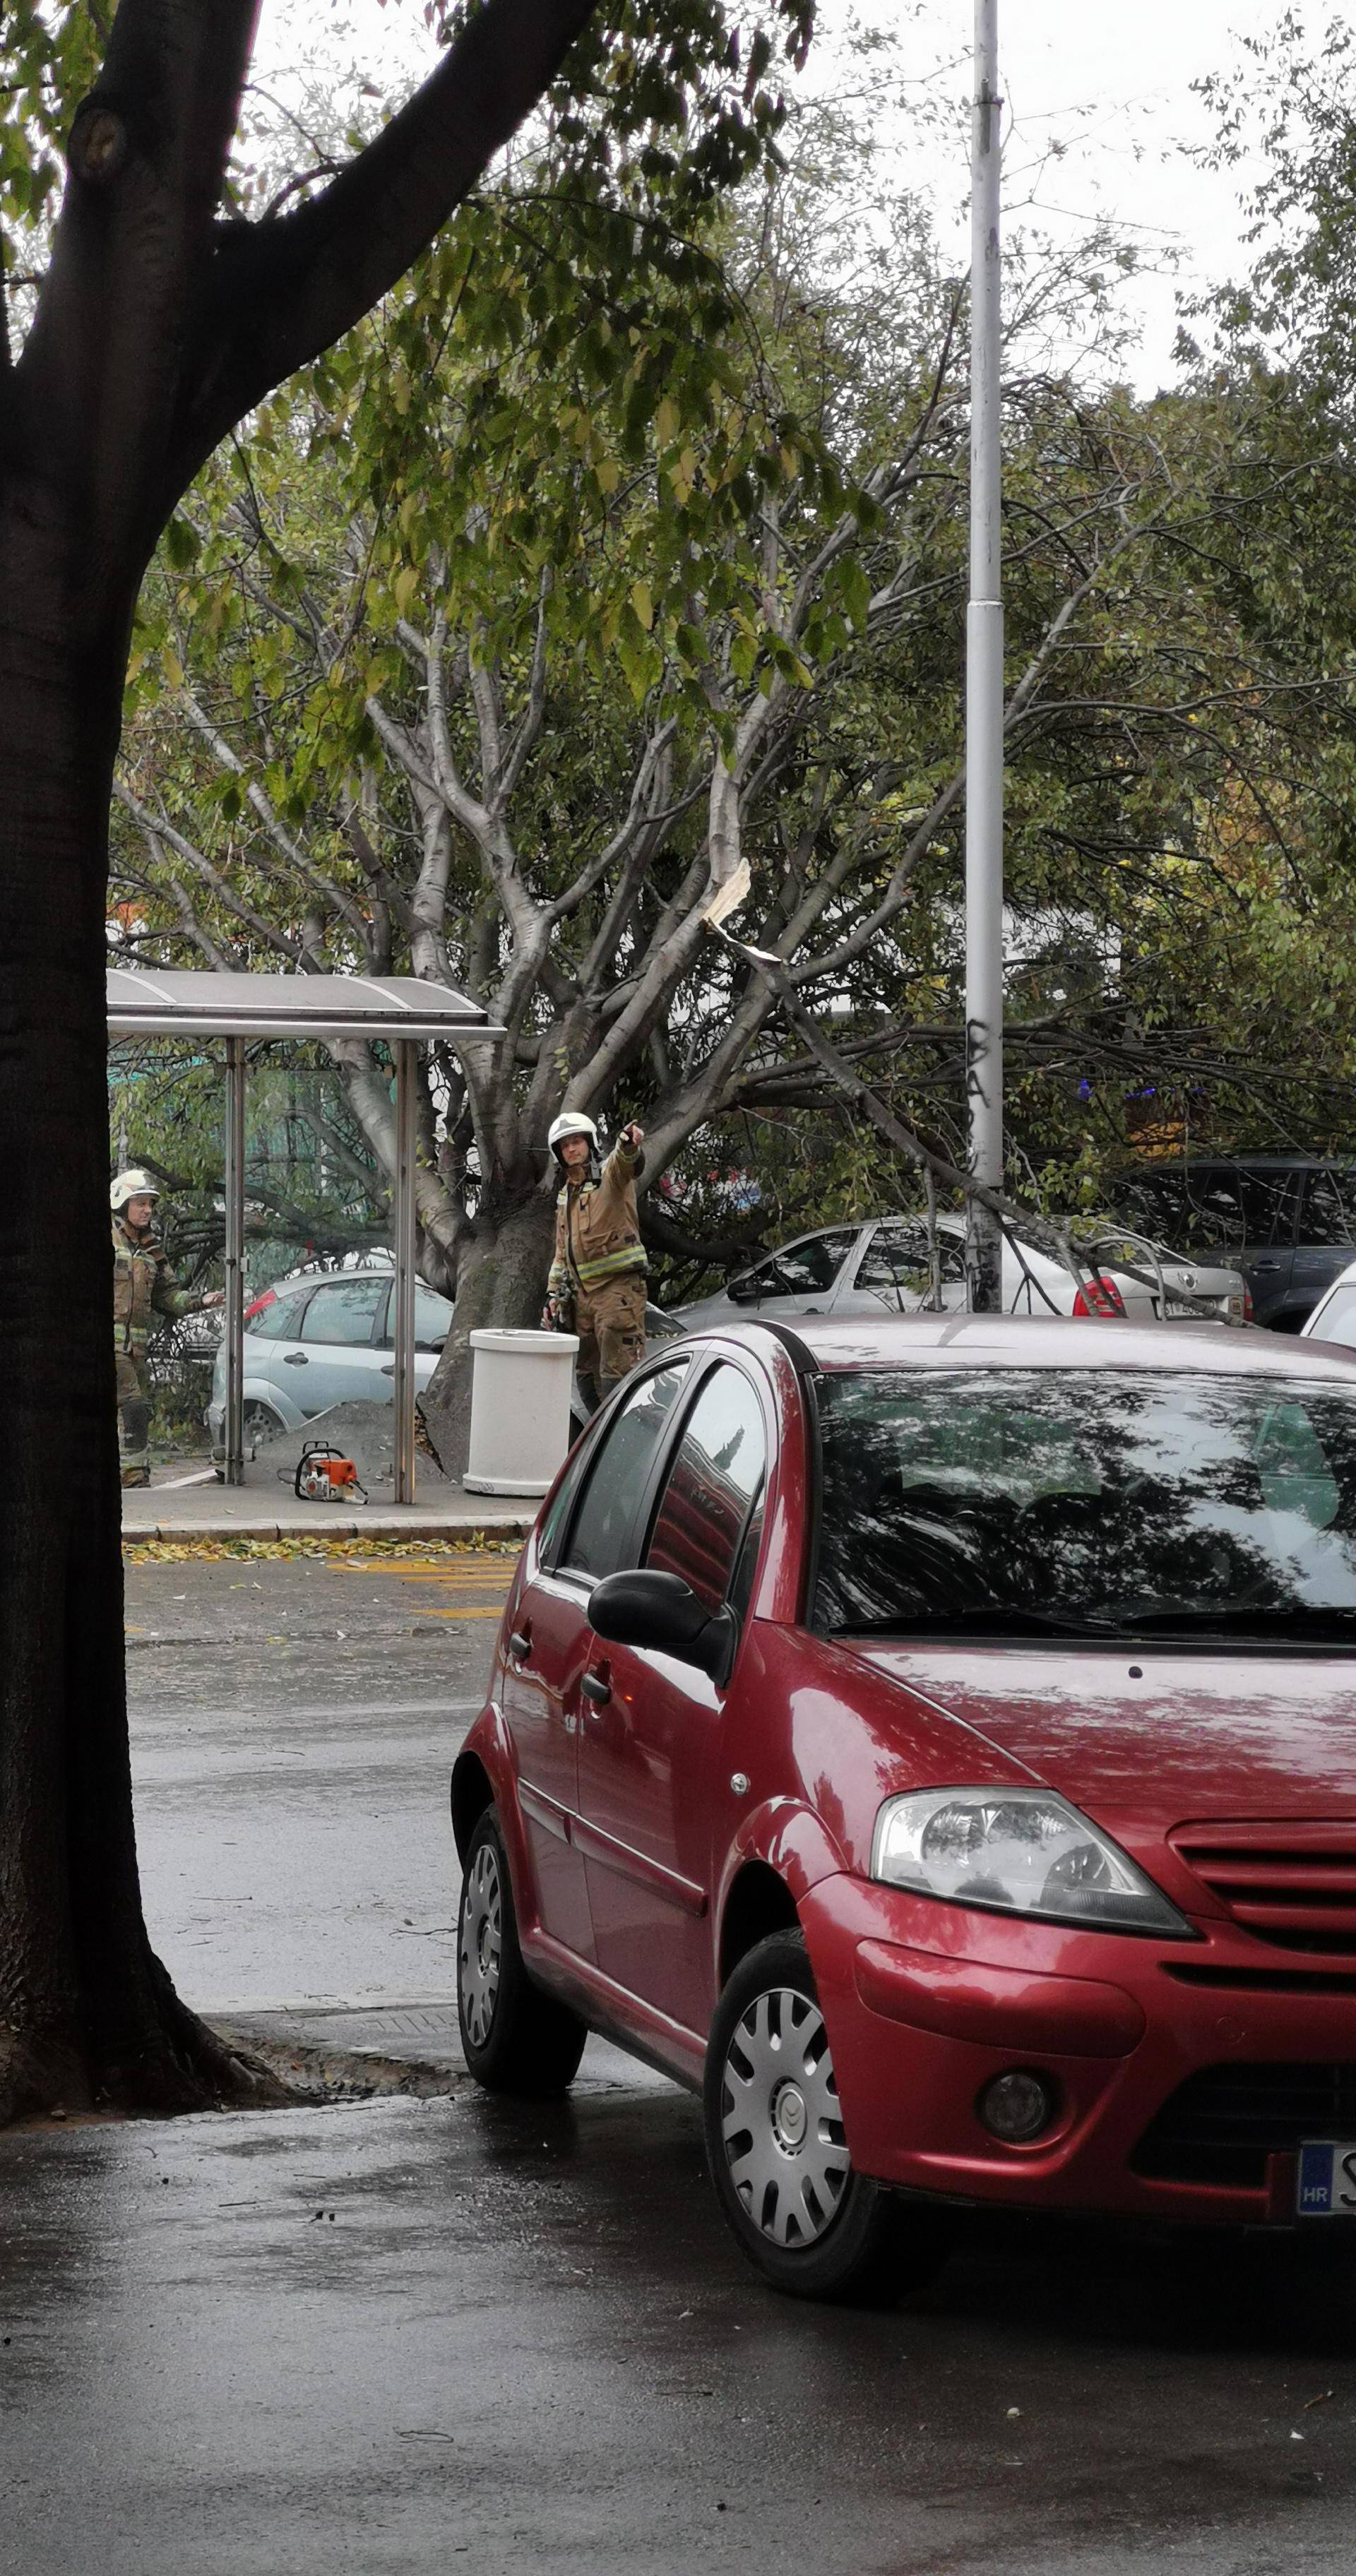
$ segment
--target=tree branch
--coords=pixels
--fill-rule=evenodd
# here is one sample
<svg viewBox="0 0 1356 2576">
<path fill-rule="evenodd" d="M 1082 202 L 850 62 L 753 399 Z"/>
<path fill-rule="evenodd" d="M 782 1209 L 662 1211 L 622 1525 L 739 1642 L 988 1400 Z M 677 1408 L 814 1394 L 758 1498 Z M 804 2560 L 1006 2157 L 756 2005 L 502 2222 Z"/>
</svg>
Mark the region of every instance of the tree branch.
<svg viewBox="0 0 1356 2576">
<path fill-rule="evenodd" d="M 200 322 L 190 392 L 181 417 L 179 471 L 185 484 L 223 435 L 276 385 L 342 337 L 397 283 L 434 237 L 547 87 L 594 10 L 595 0 L 486 0 L 412 99 L 322 192 L 264 224 L 220 228 Z"/>
</svg>

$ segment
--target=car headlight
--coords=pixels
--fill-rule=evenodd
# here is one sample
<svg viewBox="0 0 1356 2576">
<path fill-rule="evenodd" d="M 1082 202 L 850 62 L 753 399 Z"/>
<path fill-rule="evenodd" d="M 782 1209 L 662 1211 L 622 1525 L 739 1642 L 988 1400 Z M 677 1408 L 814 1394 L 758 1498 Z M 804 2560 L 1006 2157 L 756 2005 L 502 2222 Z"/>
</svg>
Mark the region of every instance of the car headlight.
<svg viewBox="0 0 1356 2576">
<path fill-rule="evenodd" d="M 911 1793 L 890 1799 L 879 1809 L 873 1841 L 873 1878 L 955 1903 L 1104 1928 L 1194 1938 L 1188 1920 L 1111 1839 L 1061 1797 L 1039 1789 L 957 1789 Z"/>
</svg>

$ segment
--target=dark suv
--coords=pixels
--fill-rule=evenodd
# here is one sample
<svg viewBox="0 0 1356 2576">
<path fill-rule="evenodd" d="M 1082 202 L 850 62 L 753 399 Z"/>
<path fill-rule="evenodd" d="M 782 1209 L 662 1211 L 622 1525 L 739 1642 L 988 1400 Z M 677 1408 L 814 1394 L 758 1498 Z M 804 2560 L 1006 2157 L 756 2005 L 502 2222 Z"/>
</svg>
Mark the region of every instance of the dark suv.
<svg viewBox="0 0 1356 2576">
<path fill-rule="evenodd" d="M 1225 1258 L 1242 1271 L 1252 1297 L 1255 1322 L 1297 1333 L 1324 1291 L 1356 1255 L 1356 1161 L 1315 1159 L 1297 1155 L 1241 1155 L 1191 1158 L 1134 1170 L 1115 1193 L 1119 1213 L 1151 1234 L 1202 1257 Z"/>
</svg>

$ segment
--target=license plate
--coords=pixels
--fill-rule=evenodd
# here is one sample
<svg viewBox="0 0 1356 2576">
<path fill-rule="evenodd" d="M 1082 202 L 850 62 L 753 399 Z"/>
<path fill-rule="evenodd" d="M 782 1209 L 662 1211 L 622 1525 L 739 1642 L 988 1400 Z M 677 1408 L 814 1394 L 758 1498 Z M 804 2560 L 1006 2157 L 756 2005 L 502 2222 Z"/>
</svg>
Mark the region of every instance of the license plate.
<svg viewBox="0 0 1356 2576">
<path fill-rule="evenodd" d="M 1168 1318 L 1205 1319 L 1219 1312 L 1218 1301 L 1212 1298 L 1203 1298 L 1195 1300 L 1181 1300 L 1168 1297 L 1165 1302 L 1165 1313 Z"/>
<path fill-rule="evenodd" d="M 1303 2217 L 1356 2218 L 1356 2143 L 1320 2141 L 1301 2144 L 1297 2182 L 1297 2215 Z"/>
</svg>

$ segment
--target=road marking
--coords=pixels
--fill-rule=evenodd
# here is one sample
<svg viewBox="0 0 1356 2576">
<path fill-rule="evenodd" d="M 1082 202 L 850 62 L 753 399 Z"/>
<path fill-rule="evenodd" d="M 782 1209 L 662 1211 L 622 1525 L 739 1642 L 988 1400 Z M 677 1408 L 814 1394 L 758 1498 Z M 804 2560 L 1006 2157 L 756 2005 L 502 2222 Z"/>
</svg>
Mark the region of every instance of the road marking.
<svg viewBox="0 0 1356 2576">
<path fill-rule="evenodd" d="M 503 1617 L 503 1605 L 484 1606 L 460 1604 L 443 1610 L 426 1605 L 417 1615 L 422 1619 L 456 1620 L 499 1619 Z"/>
<path fill-rule="evenodd" d="M 502 1583 L 506 1590 L 512 1581 L 512 1569 L 500 1566 L 475 1567 L 471 1566 L 432 1566 L 422 1561 L 379 1560 L 369 1561 L 345 1560 L 337 1569 L 344 1573 L 367 1575 L 377 1573 L 393 1575 L 404 1581 L 454 1583 L 478 1586 Z"/>
</svg>

